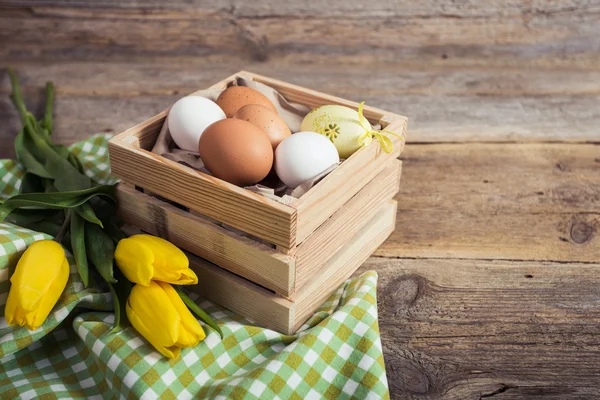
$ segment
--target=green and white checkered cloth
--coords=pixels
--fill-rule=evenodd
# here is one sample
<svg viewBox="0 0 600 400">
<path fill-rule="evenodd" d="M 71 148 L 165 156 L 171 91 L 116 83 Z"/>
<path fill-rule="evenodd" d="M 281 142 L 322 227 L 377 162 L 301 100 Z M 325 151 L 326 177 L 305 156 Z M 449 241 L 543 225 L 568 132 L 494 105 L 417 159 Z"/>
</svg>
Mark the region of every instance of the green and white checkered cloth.
<svg viewBox="0 0 600 400">
<path fill-rule="evenodd" d="M 217 320 L 224 333 L 223 340 L 210 328 L 203 324 L 208 336 L 195 348 L 183 349 L 179 360 L 168 360 L 160 355 L 131 327 L 114 334 L 109 333 L 114 319 L 110 295 L 92 287 L 84 288 L 78 276 L 70 254 L 71 274 L 65 291 L 44 325 L 35 331 L 7 326 L 4 316 L 4 306 L 10 286 L 9 277 L 24 249 L 33 242 L 48 236 L 5 223 L 0 228 L 0 397 L 9 399 L 93 398 L 97 399 L 134 398 L 152 399 L 227 398 L 240 399 L 389 398 L 377 318 L 376 272 L 368 272 L 343 284 L 301 329 L 297 335 L 289 336 L 255 326 L 249 321 L 208 301 L 199 304 Z M 89 176 L 103 183 L 111 182 L 106 135 L 98 135 L 71 147 L 81 160 Z M 14 161 L 0 161 L 0 191 L 2 198 L 17 194 L 23 172 Z"/>
</svg>

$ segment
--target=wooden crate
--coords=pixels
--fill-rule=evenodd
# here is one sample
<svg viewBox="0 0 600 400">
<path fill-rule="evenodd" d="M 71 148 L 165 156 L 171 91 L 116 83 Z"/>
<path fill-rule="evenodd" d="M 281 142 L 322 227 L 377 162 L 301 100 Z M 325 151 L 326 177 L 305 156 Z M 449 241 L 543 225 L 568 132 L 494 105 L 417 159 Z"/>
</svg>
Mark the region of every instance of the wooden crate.
<svg viewBox="0 0 600 400">
<path fill-rule="evenodd" d="M 394 200 L 387 200 L 377 211 L 370 221 L 343 246 L 308 283 L 290 298 L 283 298 L 249 281 L 224 270 L 196 256 L 190 256 L 191 267 L 198 274 L 199 282 L 195 289 L 198 294 L 235 312 L 265 327 L 287 334 L 293 334 L 345 280 L 349 278 L 385 240 L 393 231 L 395 227 L 397 204 Z"/>
<path fill-rule="evenodd" d="M 125 220 L 148 232 L 166 238 L 178 246 L 209 261 L 192 258 L 192 262 L 200 276 L 212 277 L 223 284 L 200 283 L 197 289 L 211 299 L 267 326 L 290 333 L 301 324 L 335 288 L 355 270 L 393 230 L 395 204 L 389 203 L 398 190 L 402 163 L 397 159 L 404 143 L 393 137 L 394 151 L 387 155 L 376 141 L 358 151 L 304 195 L 289 205 L 282 204 L 150 152 L 168 112 L 166 111 L 109 140 L 112 172 L 124 181 L 118 189 L 120 215 Z M 359 104 L 246 72 L 240 72 L 214 85 L 223 90 L 239 76 L 264 83 L 279 90 L 288 100 L 314 107 L 326 104 L 340 104 L 355 108 Z M 386 129 L 405 135 L 407 118 L 365 106 L 365 116 L 373 123 L 378 123 Z M 268 318 L 265 307 L 278 314 Z M 261 299 L 262 304 L 254 304 L 252 299 Z"/>
<path fill-rule="evenodd" d="M 218 225 L 214 220 L 207 219 L 137 190 L 131 185 L 122 184 L 118 187 L 119 213 L 122 219 L 152 234 L 166 238 L 179 247 L 203 258 L 285 297 L 290 297 L 300 288 L 373 217 L 379 207 L 393 197 L 398 190 L 401 168 L 401 161 L 393 159 L 388 161 L 388 166 L 339 209 L 306 240 L 298 246 L 293 254 L 287 254 L 252 238 L 247 237 Z"/>
</svg>

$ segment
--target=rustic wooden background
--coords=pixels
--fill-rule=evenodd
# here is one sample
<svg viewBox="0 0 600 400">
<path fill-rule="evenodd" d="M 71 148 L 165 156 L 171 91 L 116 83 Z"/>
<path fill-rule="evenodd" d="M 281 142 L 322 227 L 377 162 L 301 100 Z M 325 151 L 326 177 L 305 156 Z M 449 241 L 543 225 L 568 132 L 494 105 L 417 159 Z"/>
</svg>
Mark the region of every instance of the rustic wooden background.
<svg viewBox="0 0 600 400">
<path fill-rule="evenodd" d="M 567 399 L 595 398 L 600 390 L 600 75 L 600 1 L 516 0 L 365 1 L 355 0 L 308 1 L 231 0 L 117 1 L 54 0 L 50 1 L 0 0 L 0 158 L 13 156 L 12 141 L 18 130 L 18 118 L 8 100 L 9 84 L 3 68 L 9 64 L 18 69 L 30 107 L 41 109 L 43 83 L 49 78 L 57 84 L 56 137 L 67 144 L 97 132 L 119 132 L 169 106 L 183 94 L 208 85 L 242 68 L 410 116 L 397 230 L 362 269 L 376 269 L 380 275 L 380 323 L 392 398 L 404 399 Z"/>
</svg>

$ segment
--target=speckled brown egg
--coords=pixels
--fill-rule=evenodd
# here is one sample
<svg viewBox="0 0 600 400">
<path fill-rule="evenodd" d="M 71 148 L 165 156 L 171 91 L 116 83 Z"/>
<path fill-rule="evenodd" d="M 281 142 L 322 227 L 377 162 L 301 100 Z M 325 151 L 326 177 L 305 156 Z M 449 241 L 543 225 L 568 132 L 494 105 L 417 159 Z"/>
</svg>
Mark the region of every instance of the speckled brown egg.
<svg viewBox="0 0 600 400">
<path fill-rule="evenodd" d="M 242 86 L 232 86 L 223 91 L 216 100 L 217 103 L 225 113 L 228 118 L 232 118 L 237 111 L 244 106 L 250 104 L 259 104 L 269 108 L 276 113 L 277 111 L 275 107 L 269 99 L 257 90 Z"/>
<path fill-rule="evenodd" d="M 225 119 L 215 122 L 207 127 L 200 138 L 199 145 L 199 153 L 202 160 L 209 172 L 216 177 L 231 183 L 242 186 L 250 185 L 260 181 L 268 175 L 273 165 L 273 150 L 268 137 L 263 131 L 249 122 L 238 119 Z"/>
<path fill-rule="evenodd" d="M 259 104 L 248 104 L 239 109 L 235 114 L 234 118 L 250 122 L 252 124 L 265 132 L 270 140 L 273 150 L 275 150 L 279 143 L 292 134 L 291 131 L 283 119 L 278 114 L 267 107 Z"/>
</svg>

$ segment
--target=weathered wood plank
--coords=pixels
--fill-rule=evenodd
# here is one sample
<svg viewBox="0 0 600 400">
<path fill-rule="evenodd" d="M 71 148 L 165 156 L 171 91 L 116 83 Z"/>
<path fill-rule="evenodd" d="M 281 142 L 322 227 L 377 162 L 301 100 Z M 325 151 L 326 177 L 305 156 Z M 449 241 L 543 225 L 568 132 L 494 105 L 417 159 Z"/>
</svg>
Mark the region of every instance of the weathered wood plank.
<svg viewBox="0 0 600 400">
<path fill-rule="evenodd" d="M 600 146 L 592 144 L 460 144 L 416 145 L 408 145 L 402 157 L 404 165 L 400 191 L 397 196 L 399 209 L 397 229 L 390 238 L 378 251 L 378 255 L 392 257 L 434 257 L 575 261 L 598 262 L 600 256 Z"/>
<path fill-rule="evenodd" d="M 502 141 L 526 140 L 553 141 L 598 141 L 600 121 L 600 73 L 592 71 L 532 71 L 517 69 L 444 69 L 433 67 L 402 70 L 379 66 L 365 69 L 359 68 L 340 74 L 336 65 L 310 65 L 284 66 L 269 63 L 251 65 L 251 70 L 355 101 L 367 100 L 367 104 L 409 116 L 409 142 Z M 52 80 L 57 84 L 56 118 L 56 140 L 69 144 L 100 131 L 118 133 L 167 108 L 182 95 L 210 85 L 245 65 L 203 63 L 175 63 L 145 64 L 127 63 L 75 63 L 42 65 L 22 64 L 17 66 L 29 106 L 41 113 L 43 105 L 42 89 L 46 80 Z M 19 128 L 18 117 L 8 98 L 9 82 L 5 72 L 0 70 L 0 143 L 0 157 L 12 156 L 12 146 L 3 145 L 13 139 Z"/>
<path fill-rule="evenodd" d="M 78 62 L 40 64 L 32 62 L 10 63 L 10 60 L 0 60 L 0 65 L 12 65 L 16 68 L 24 91 L 37 91 L 50 79 L 55 81 L 61 94 L 134 97 L 144 95 L 182 95 L 213 84 L 219 80 L 245 68 L 253 72 L 356 101 L 361 101 L 365 95 L 372 99 L 386 95 L 407 95 L 479 96 L 486 100 L 490 97 L 576 95 L 587 96 L 600 94 L 600 71 L 580 69 L 536 69 L 488 67 L 443 67 L 427 65 L 407 66 L 400 63 L 392 64 L 381 64 L 373 63 L 366 68 L 347 68 L 342 75 L 336 65 L 314 63 L 298 65 L 290 64 L 243 62 L 232 57 L 225 62 L 214 62 L 201 59 L 180 61 L 142 62 L 100 62 L 96 63 Z M 9 90 L 9 81 L 4 71 L 0 71 L 0 88 L 2 92 Z"/>
<path fill-rule="evenodd" d="M 134 57 L 153 59 L 157 57 L 174 58 L 213 57 L 236 54 L 247 60 L 330 61 L 332 56 L 349 63 L 369 63 L 374 59 L 387 62 L 415 58 L 428 63 L 483 65 L 575 66 L 598 67 L 600 56 L 597 51 L 597 25 L 600 14 L 600 5 L 591 1 L 554 2 L 550 4 L 520 5 L 514 0 L 506 10 L 496 1 L 493 7 L 472 1 L 465 6 L 455 5 L 448 1 L 438 4 L 431 2 L 417 6 L 408 1 L 397 4 L 383 3 L 373 6 L 356 1 L 339 8 L 319 5 L 307 6 L 308 0 L 288 7 L 236 2 L 168 7 L 139 6 L 136 2 L 120 8 L 109 1 L 98 4 L 66 3 L 59 7 L 37 6 L 27 2 L 11 2 L 3 7 L 0 19 L 0 41 L 7 42 L 0 51 L 0 56 L 21 60 L 52 60 L 59 56 L 71 59 L 100 61 L 106 58 L 128 60 Z"/>
<path fill-rule="evenodd" d="M 256 0 L 250 3 L 243 0 L 174 0 L 167 2 L 152 0 L 142 2 L 135 0 L 106 0 L 91 2 L 84 0 L 3 0 L 1 4 L 9 6 L 68 7 L 83 9 L 111 8 L 120 9 L 132 9 L 149 11 L 156 10 L 173 10 L 193 12 L 227 11 L 236 16 L 253 16 L 258 17 L 279 16 L 283 17 L 292 15 L 317 17 L 325 14 L 340 16 L 395 16 L 416 17 L 423 16 L 486 17 L 493 17 L 535 14 L 545 15 L 570 12 L 575 8 L 586 10 L 594 10 L 595 2 L 574 0 L 557 0 L 545 1 L 541 4 L 523 2 L 519 0 L 487 0 L 483 1 L 467 0 L 459 3 L 449 0 L 427 0 L 416 3 L 408 1 L 374 1 L 366 5 L 358 0 L 331 0 L 326 10 L 320 4 L 310 0 L 297 0 L 282 7 L 278 4 L 268 0 Z"/>
<path fill-rule="evenodd" d="M 357 273 L 370 269 L 379 271 L 379 318 L 388 378 L 393 399 L 442 399 L 479 400 L 498 394 L 493 398 L 562 399 L 595 398 L 600 386 L 600 343 L 597 339 L 600 333 L 600 264 L 568 264 L 529 262 L 466 260 L 390 260 L 371 258 Z"/>
<path fill-rule="evenodd" d="M 273 249 L 252 239 L 238 235 L 212 222 L 136 190 L 132 187 L 122 183 L 117 188 L 118 215 L 125 222 L 136 226 L 148 233 L 165 238 L 177 246 L 247 279 L 275 292 L 289 296 L 294 288 L 295 258 L 277 252 Z"/>
</svg>

